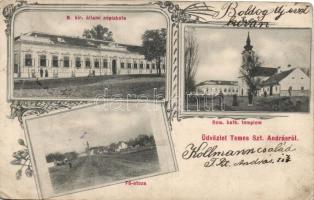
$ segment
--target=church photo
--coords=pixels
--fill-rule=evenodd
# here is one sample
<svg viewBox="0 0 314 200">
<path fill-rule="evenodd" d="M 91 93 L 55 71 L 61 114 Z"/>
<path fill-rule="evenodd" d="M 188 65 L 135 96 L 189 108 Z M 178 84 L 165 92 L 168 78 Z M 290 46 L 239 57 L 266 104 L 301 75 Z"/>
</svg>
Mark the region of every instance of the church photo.
<svg viewBox="0 0 314 200">
<path fill-rule="evenodd" d="M 134 12 L 118 11 L 98 12 L 82 11 L 74 15 L 69 12 L 57 12 L 47 13 L 36 11 L 18 14 L 14 24 L 13 64 L 12 68 L 13 90 L 12 95 L 16 98 L 69 99 L 119 98 L 128 99 L 137 99 L 138 97 L 152 99 L 156 96 L 160 99 L 164 99 L 165 93 L 167 22 L 163 14 L 156 12 Z M 150 18 L 140 23 L 141 19 L 149 14 Z M 98 16 L 93 19 L 89 16 Z M 124 36 L 128 32 L 128 37 Z"/>
<path fill-rule="evenodd" d="M 311 29 L 226 29 L 220 28 L 218 29 L 199 26 L 186 26 L 184 33 L 184 82 L 184 111 L 206 111 L 210 112 L 217 111 L 285 112 L 309 112 L 310 96 L 311 50 L 310 46 L 311 42 Z"/>
</svg>

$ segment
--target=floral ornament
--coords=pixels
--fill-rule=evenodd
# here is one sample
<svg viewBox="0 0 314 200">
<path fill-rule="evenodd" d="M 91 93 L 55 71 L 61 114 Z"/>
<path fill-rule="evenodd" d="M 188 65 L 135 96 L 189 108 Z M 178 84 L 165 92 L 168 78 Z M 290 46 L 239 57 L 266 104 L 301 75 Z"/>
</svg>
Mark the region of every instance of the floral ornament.
<svg viewBox="0 0 314 200">
<path fill-rule="evenodd" d="M 13 101 L 11 105 L 10 104 L 11 111 L 11 115 L 7 118 L 13 119 L 17 117 L 20 124 L 23 129 L 23 117 L 33 115 L 38 115 L 36 116 L 46 113 L 48 113 L 55 110 L 64 109 L 70 109 L 76 106 L 82 105 L 88 103 L 87 101 Z"/>
<path fill-rule="evenodd" d="M 210 6 L 209 6 L 204 2 L 202 2 L 194 3 L 190 5 L 183 9 L 180 8 L 178 4 L 174 4 L 173 2 L 169 1 L 157 1 L 155 4 L 159 5 L 162 9 L 167 9 L 170 14 L 171 12 L 171 20 L 175 23 L 205 23 L 210 22 L 205 18 L 208 17 L 216 17 L 219 13 L 220 12 L 216 11 L 214 7 Z"/>
<path fill-rule="evenodd" d="M 16 179 L 19 180 L 22 176 L 24 167 L 25 168 L 24 172 L 27 177 L 32 177 L 33 173 L 33 172 L 30 159 L 28 148 L 23 139 L 18 139 L 18 144 L 24 147 L 23 149 L 13 153 L 12 157 L 15 159 L 10 162 L 13 165 L 19 165 L 21 166 L 19 170 L 16 173 Z"/>
<path fill-rule="evenodd" d="M 42 114 L 46 112 L 42 107 L 36 106 L 28 106 L 19 101 L 13 101 L 11 105 L 10 104 L 11 112 L 10 119 L 15 119 L 13 118 L 17 117 L 19 122 L 23 129 L 23 118 L 24 116 L 33 115 L 37 115 Z"/>
<path fill-rule="evenodd" d="M 10 29 L 11 24 L 12 20 L 12 17 L 15 11 L 19 8 L 28 3 L 26 2 L 28 1 L 20 0 L 16 0 L 17 4 L 15 6 L 14 4 L 10 4 L 5 7 L 4 8 L 2 13 L 5 18 L 4 22 L 6 23 L 7 27 L 5 31 L 7 35 L 9 35 L 11 30 Z"/>
</svg>

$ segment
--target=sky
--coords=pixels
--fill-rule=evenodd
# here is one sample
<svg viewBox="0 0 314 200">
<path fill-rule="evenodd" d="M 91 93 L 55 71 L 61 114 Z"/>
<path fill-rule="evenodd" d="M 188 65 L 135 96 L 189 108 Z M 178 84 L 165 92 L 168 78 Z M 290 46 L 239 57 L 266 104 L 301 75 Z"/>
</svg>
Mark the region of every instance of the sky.
<svg viewBox="0 0 314 200">
<path fill-rule="evenodd" d="M 46 153 L 47 154 L 55 152 L 61 152 L 61 153 L 73 151 L 81 152 L 85 151 L 86 143 L 88 140 L 90 147 L 102 145 L 108 145 L 113 142 L 124 141 L 135 137 L 141 134 L 153 135 L 153 131 L 151 125 L 151 118 L 152 112 L 148 112 L 143 106 L 139 109 L 133 109 L 131 104 L 129 111 L 123 110 L 124 111 L 108 110 L 101 106 L 95 106 L 62 113 L 57 115 L 53 115 L 32 120 L 31 119 L 28 123 L 29 130 L 31 131 L 32 137 L 36 137 L 36 141 L 40 140 L 41 145 L 43 145 Z"/>
<path fill-rule="evenodd" d="M 276 67 L 280 66 L 283 68 L 290 64 L 294 67 L 299 67 L 310 68 L 310 59 L 311 31 L 308 29 L 256 29 L 251 30 L 243 29 L 223 29 L 200 27 L 194 28 L 188 27 L 189 31 L 193 33 L 197 39 L 199 46 L 199 61 L 198 70 L 195 77 L 197 83 L 207 80 L 235 80 L 237 79 L 242 58 L 241 54 L 247 38 L 248 30 L 250 33 L 251 43 L 255 52 L 260 58 L 263 67 Z"/>
<path fill-rule="evenodd" d="M 145 30 L 165 28 L 167 27 L 166 19 L 161 13 L 155 12 L 145 12 L 137 13 L 130 11 L 90 12 L 74 11 L 58 12 L 26 11 L 28 12 L 23 12 L 17 15 L 14 26 L 14 35 L 17 36 L 24 33 L 35 31 L 60 35 L 77 36 L 82 36 L 84 29 L 89 29 L 93 26 L 99 24 L 109 28 L 113 33 L 113 37 L 116 42 L 135 45 L 142 45 L 141 37 Z M 122 16 L 126 17 L 126 20 L 115 21 L 101 20 L 86 20 L 86 16 Z M 74 20 L 74 16 L 82 16 L 85 20 Z M 67 20 L 67 16 L 71 16 L 72 20 Z"/>
</svg>

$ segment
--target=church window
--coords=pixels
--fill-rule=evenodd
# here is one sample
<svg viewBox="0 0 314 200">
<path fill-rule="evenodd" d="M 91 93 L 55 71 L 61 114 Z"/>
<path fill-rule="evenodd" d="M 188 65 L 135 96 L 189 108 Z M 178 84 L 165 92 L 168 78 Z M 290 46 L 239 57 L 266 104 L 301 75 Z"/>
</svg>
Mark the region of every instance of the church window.
<svg viewBox="0 0 314 200">
<path fill-rule="evenodd" d="M 129 63 L 128 64 L 128 69 L 131 69 L 131 65 L 133 64 Z"/>
<path fill-rule="evenodd" d="M 52 56 L 52 66 L 54 67 L 58 67 L 58 56 L 54 56 L 56 55 Z"/>
<path fill-rule="evenodd" d="M 150 64 L 146 64 L 146 69 L 150 69 Z"/>
<path fill-rule="evenodd" d="M 155 69 L 155 63 L 152 64 L 152 69 Z"/>
<path fill-rule="evenodd" d="M 46 57 L 46 55 L 40 55 L 40 66 L 42 67 L 46 67 L 47 62 Z"/>
<path fill-rule="evenodd" d="M 25 57 L 25 66 L 32 66 L 32 55 L 30 54 L 26 54 Z"/>
<path fill-rule="evenodd" d="M 137 63 L 134 63 L 134 69 L 137 69 Z"/>
<path fill-rule="evenodd" d="M 120 65 L 123 70 L 125 66 L 125 63 L 123 62 L 121 62 Z"/>
<path fill-rule="evenodd" d="M 304 87 L 302 85 L 301 88 L 302 92 L 304 89 Z"/>
<path fill-rule="evenodd" d="M 143 62 L 141 62 L 140 65 L 140 69 L 143 69 Z"/>
</svg>

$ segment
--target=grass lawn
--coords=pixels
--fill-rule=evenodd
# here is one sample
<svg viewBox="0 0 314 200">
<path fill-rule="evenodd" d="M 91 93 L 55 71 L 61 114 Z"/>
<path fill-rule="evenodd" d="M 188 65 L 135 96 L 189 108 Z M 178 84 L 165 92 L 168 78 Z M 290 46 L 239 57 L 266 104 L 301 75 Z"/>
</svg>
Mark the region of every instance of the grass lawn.
<svg viewBox="0 0 314 200">
<path fill-rule="evenodd" d="M 106 94 L 110 97 L 119 97 L 127 98 L 128 93 L 130 98 L 137 98 L 140 94 L 150 99 L 154 99 L 154 88 L 158 89 L 156 94 L 164 98 L 165 94 L 165 78 L 163 75 L 162 77 L 154 75 L 120 75 L 118 76 L 85 77 L 75 78 L 40 80 L 23 80 L 15 81 L 14 88 L 14 97 L 51 98 L 65 99 L 94 98 L 105 94 L 105 88 L 108 88 L 108 93 Z"/>
<path fill-rule="evenodd" d="M 159 163 L 156 148 L 142 150 L 137 152 L 129 153 L 120 153 L 108 156 L 100 155 L 94 155 L 77 158 L 75 161 L 72 161 L 72 169 L 68 165 L 49 167 L 49 173 L 54 190 L 56 193 L 65 192 L 81 188 L 94 186 L 102 184 L 111 183 L 111 182 L 140 176 L 158 172 L 159 170 Z"/>
<path fill-rule="evenodd" d="M 276 112 L 309 112 L 309 97 L 305 96 L 279 97 L 281 96 L 256 97 L 254 97 L 253 106 L 248 106 L 248 97 L 237 97 L 237 101 L 238 105 L 234 106 L 232 105 L 233 101 L 233 96 L 224 96 L 224 111 L 253 111 Z M 221 109 L 218 98 L 214 98 L 208 97 L 206 101 L 204 97 L 200 97 L 196 98 L 195 96 L 189 98 L 188 101 L 185 101 L 185 110 L 189 109 L 189 111 L 211 111 L 213 106 L 215 111 L 221 111 Z"/>
</svg>

